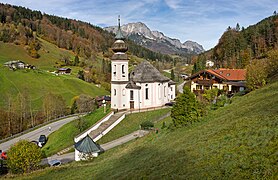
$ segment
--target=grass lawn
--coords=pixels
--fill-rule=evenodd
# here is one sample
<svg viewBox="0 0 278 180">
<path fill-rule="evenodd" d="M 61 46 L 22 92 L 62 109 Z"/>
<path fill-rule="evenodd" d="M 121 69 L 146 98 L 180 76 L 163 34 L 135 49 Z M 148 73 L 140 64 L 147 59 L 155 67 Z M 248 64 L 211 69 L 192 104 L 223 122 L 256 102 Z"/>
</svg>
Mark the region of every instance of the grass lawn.
<svg viewBox="0 0 278 180">
<path fill-rule="evenodd" d="M 69 147 L 74 144 L 74 137 L 78 135 L 80 132 L 77 125 L 77 120 L 75 120 L 63 126 L 58 130 L 52 133 L 48 138 L 47 144 L 42 148 L 42 151 L 44 151 L 47 157 Z M 103 112 L 103 108 L 102 108 L 97 109 L 97 110 L 82 118 L 84 121 L 84 130 L 87 129 L 110 112 L 110 110 L 105 113 Z"/>
<path fill-rule="evenodd" d="M 191 126 L 173 130 L 161 130 L 158 134 L 153 133 L 108 151 L 96 158 L 90 162 L 85 162 L 73 163 L 56 168 L 49 168 L 19 177 L 29 179 L 115 179 L 277 179 L 278 175 L 278 92 L 278 81 L 265 87 L 233 100 L 232 104 L 211 112 L 201 121 Z"/>
<path fill-rule="evenodd" d="M 169 112 L 170 112 L 170 108 L 165 108 L 167 109 L 163 109 L 152 111 L 144 112 L 140 113 L 136 113 L 127 115 L 125 119 L 119 124 L 114 128 L 107 134 L 98 141 L 99 144 L 103 144 L 111 141 L 123 136 L 131 133 L 139 129 L 139 127 L 142 122 L 149 121 L 153 122 L 157 120 L 161 117 L 165 115 Z"/>
<path fill-rule="evenodd" d="M 18 93 L 26 93 L 30 96 L 33 103 L 33 107 L 40 108 L 44 95 L 51 91 L 54 94 L 60 94 L 66 101 L 66 103 L 69 107 L 72 97 L 82 94 L 86 94 L 94 97 L 98 95 L 105 95 L 110 93 L 105 90 L 97 87 L 93 84 L 88 83 L 77 78 L 65 75 L 57 76 L 43 71 L 33 70 L 25 70 L 11 71 L 4 67 L 0 67 L 0 82 L 1 86 L 0 91 L 0 106 L 3 106 L 5 101 L 8 95 L 12 95 L 12 97 L 16 97 Z"/>
</svg>

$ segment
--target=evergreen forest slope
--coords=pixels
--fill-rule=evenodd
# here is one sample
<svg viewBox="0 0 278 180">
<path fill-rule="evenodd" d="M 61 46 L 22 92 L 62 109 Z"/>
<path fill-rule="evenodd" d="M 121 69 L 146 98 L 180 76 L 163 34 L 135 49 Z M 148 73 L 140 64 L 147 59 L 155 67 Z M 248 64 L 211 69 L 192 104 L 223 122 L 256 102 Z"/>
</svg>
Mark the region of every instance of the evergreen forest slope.
<svg viewBox="0 0 278 180">
<path fill-rule="evenodd" d="M 198 56 L 198 58 L 195 62 L 194 72 L 205 68 L 205 64 L 206 60 L 210 60 L 214 61 L 216 68 L 245 68 L 249 64 L 255 59 L 261 59 L 268 58 L 267 56 L 270 51 L 278 52 L 278 16 L 276 13 L 271 16 L 264 19 L 257 23 L 246 28 L 242 27 L 238 24 L 234 27 L 229 26 L 220 38 L 218 43 L 215 47 L 208 51 Z"/>
<path fill-rule="evenodd" d="M 100 179 L 104 178 L 117 179 L 147 178 L 154 179 L 166 178 L 179 179 L 257 179 L 277 179 L 278 175 L 278 157 L 277 153 L 278 149 L 278 81 L 275 82 L 241 97 L 234 97 L 231 104 L 217 110 L 211 112 L 199 122 L 192 126 L 176 129 L 172 131 L 168 129 L 159 131 L 159 133 L 151 133 L 147 137 L 138 139 L 130 143 L 106 152 L 90 162 L 74 163 L 62 166 L 56 169 L 50 168 L 30 174 L 23 179 L 57 179 L 61 178 L 66 179 Z"/>
</svg>

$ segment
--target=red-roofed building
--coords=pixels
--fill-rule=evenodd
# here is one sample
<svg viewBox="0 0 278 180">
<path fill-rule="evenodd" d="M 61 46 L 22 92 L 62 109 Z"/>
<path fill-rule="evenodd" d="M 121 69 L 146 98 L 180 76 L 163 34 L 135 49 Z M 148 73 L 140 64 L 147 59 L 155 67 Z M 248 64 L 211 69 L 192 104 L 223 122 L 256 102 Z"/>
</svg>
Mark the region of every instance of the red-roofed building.
<svg viewBox="0 0 278 180">
<path fill-rule="evenodd" d="M 191 91 L 195 93 L 201 93 L 206 89 L 218 88 L 218 89 L 227 91 L 229 93 L 234 93 L 245 90 L 245 80 L 246 70 L 244 69 L 226 69 L 220 68 L 222 69 L 210 70 L 203 70 L 196 73 L 189 77 L 188 79 L 191 80 Z"/>
</svg>

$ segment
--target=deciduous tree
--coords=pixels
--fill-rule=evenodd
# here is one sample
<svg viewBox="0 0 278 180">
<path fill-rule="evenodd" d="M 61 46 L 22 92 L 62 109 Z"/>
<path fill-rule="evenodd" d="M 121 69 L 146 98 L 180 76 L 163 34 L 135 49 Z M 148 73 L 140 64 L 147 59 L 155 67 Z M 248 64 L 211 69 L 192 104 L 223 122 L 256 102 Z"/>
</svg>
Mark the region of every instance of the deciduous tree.
<svg viewBox="0 0 278 180">
<path fill-rule="evenodd" d="M 41 151 L 38 146 L 33 143 L 29 142 L 25 140 L 21 140 L 11 147 L 8 152 L 8 158 L 7 163 L 12 173 L 27 173 L 38 168 L 40 161 L 41 163 L 42 155 Z"/>
</svg>

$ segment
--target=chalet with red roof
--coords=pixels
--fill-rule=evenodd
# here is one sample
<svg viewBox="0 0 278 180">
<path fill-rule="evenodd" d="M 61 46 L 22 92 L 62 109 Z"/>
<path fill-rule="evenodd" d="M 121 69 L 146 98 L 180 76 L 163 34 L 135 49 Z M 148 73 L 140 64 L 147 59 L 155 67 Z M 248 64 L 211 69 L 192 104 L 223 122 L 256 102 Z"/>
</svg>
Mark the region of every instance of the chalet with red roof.
<svg viewBox="0 0 278 180">
<path fill-rule="evenodd" d="M 229 93 L 234 93 L 245 90 L 246 78 L 245 80 L 246 70 L 244 69 L 226 69 L 220 68 L 222 69 L 210 70 L 203 70 L 196 73 L 189 77 L 188 79 L 191 80 L 191 91 L 195 93 L 202 93 L 206 89 L 219 88 L 217 89 L 223 90 Z"/>
</svg>

